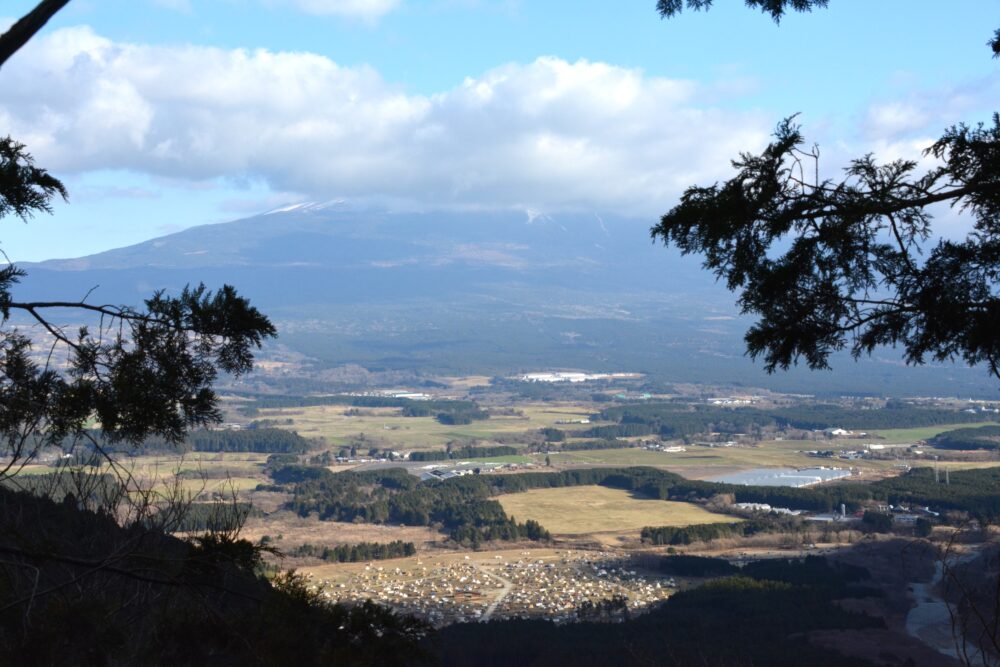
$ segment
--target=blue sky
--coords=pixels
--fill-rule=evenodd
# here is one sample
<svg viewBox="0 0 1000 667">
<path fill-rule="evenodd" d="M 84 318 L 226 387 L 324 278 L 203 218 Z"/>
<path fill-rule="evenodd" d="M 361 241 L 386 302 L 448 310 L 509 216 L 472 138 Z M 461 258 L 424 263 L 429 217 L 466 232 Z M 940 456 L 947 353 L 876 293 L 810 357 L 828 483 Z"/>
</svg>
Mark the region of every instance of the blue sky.
<svg viewBox="0 0 1000 667">
<path fill-rule="evenodd" d="M 39 162 L 68 183 L 72 202 L 26 225 L 7 219 L 0 246 L 17 261 L 76 256 L 136 242 L 196 224 L 229 220 L 294 201 L 342 198 L 401 208 L 525 208 L 554 213 L 567 208 L 650 217 L 667 210 L 684 186 L 725 177 L 727 161 L 739 151 L 759 149 L 780 117 L 799 111 L 807 136 L 823 145 L 824 169 L 835 170 L 851 157 L 871 150 L 882 158 L 913 157 L 949 123 L 988 121 L 1000 88 L 997 66 L 985 45 L 999 19 L 994 1 L 970 0 L 947 4 L 918 0 L 831 0 L 829 9 L 786 17 L 780 26 L 735 0 L 719 0 L 713 10 L 660 21 L 651 2 L 418 0 L 74 0 L 32 43 L 0 70 L 0 130 L 26 142 Z M 8 21 L 30 9 L 34 2 L 5 2 Z"/>
</svg>

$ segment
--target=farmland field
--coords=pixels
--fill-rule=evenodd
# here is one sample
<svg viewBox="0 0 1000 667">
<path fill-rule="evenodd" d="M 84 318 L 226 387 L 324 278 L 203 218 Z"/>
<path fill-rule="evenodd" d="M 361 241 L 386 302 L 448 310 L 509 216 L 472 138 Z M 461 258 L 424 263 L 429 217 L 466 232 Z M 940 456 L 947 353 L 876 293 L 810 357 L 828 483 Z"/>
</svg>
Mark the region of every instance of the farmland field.
<svg viewBox="0 0 1000 667">
<path fill-rule="evenodd" d="M 853 460 L 816 458 L 804 453 L 809 450 L 842 450 L 860 449 L 866 441 L 854 439 L 835 439 L 831 440 L 797 440 L 763 441 L 754 446 L 728 447 L 710 447 L 688 446 L 686 452 L 662 452 L 636 448 L 561 452 L 550 454 L 551 463 L 558 466 L 628 466 L 639 465 L 663 468 L 690 478 L 701 479 L 735 470 L 762 467 L 785 467 L 802 468 L 820 465 L 858 469 L 879 474 L 893 473 L 896 464 L 907 463 L 914 466 L 931 465 L 929 460 L 907 459 L 905 453 L 900 454 L 901 459 L 863 459 Z M 1000 459 L 989 460 L 950 461 L 947 465 L 954 469 L 1000 466 Z M 956 427 L 948 426 L 923 429 L 899 429 L 906 432 L 941 432 Z M 906 438 L 899 434 L 893 439 L 879 440 L 874 442 L 915 442 L 914 438 Z M 954 451 L 942 452 L 943 456 L 956 456 Z"/>
<path fill-rule="evenodd" d="M 396 540 L 412 542 L 422 550 L 426 543 L 441 541 L 442 536 L 440 532 L 425 526 L 400 526 L 379 524 L 320 521 L 313 517 L 305 518 L 283 509 L 264 516 L 249 517 L 240 536 L 257 542 L 267 534 L 277 547 L 287 553 L 300 545 L 307 543 L 320 546 L 332 546 L 365 542 L 387 543 Z"/>
<path fill-rule="evenodd" d="M 260 418 L 278 420 L 291 419 L 292 423 L 281 427 L 294 430 L 304 437 L 322 437 L 330 445 L 345 445 L 362 432 L 374 445 L 404 449 L 419 450 L 440 448 L 450 441 L 466 439 L 480 439 L 489 440 L 500 436 L 518 434 L 537 429 L 556 426 L 556 422 L 587 418 L 592 410 L 582 405 L 570 403 L 525 404 L 517 405 L 518 415 L 493 415 L 489 419 L 462 425 L 443 425 L 433 417 L 403 417 L 399 408 L 354 408 L 338 405 L 291 408 L 261 409 Z"/>
<path fill-rule="evenodd" d="M 176 481 L 180 491 L 195 497 L 209 497 L 214 493 L 221 493 L 226 496 L 233 492 L 241 493 L 251 491 L 259 484 L 268 480 L 263 470 L 268 455 L 256 453 L 221 453 L 189 452 L 185 454 L 162 454 L 119 458 L 120 470 L 131 475 L 146 488 L 152 488 L 162 493 L 168 493 Z M 34 464 L 25 467 L 21 474 L 36 475 L 53 473 L 56 469 L 48 465 Z M 107 466 L 102 466 L 101 471 L 108 471 Z"/>
<path fill-rule="evenodd" d="M 497 497 L 507 514 L 521 521 L 533 518 L 555 535 L 578 535 L 602 532 L 632 532 L 647 526 L 682 526 L 704 523 L 730 522 L 738 519 L 729 516 L 710 512 L 694 504 L 641 498 L 627 491 L 599 486 L 540 489 Z"/>
</svg>

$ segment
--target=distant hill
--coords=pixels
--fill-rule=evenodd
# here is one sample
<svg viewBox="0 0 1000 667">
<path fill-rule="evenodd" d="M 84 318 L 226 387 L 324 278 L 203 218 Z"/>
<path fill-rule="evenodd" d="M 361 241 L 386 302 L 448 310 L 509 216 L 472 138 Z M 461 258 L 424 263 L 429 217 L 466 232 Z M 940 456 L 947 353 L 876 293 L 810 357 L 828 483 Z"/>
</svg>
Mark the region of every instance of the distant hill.
<svg viewBox="0 0 1000 667">
<path fill-rule="evenodd" d="M 1000 426 L 988 425 L 989 426 L 963 428 L 947 431 L 932 438 L 927 442 L 936 448 L 960 450 L 995 450 L 1000 449 Z"/>
<path fill-rule="evenodd" d="M 507 287 L 534 289 L 558 286 L 576 291 L 595 290 L 660 291 L 666 282 L 672 291 L 713 289 L 693 259 L 683 261 L 651 243 L 648 231 L 653 221 L 603 217 L 592 214 L 552 217 L 518 211 L 455 213 L 394 213 L 354 208 L 342 203 L 296 205 L 233 222 L 200 226 L 134 245 L 80 258 L 53 260 L 26 266 L 36 272 L 68 272 L 119 278 L 100 289 L 127 297 L 130 286 L 136 296 L 147 293 L 149 284 L 172 285 L 201 275 L 213 280 L 220 276 L 239 276 L 239 286 L 266 305 L 293 307 L 318 301 L 361 300 L 384 296 L 394 300 L 462 293 L 484 296 Z M 296 290 L 284 291 L 291 281 L 298 283 Z"/>
<path fill-rule="evenodd" d="M 700 267 L 700 260 L 651 243 L 648 229 L 655 221 L 587 213 L 548 215 L 520 210 L 448 212 L 390 212 L 335 202 L 294 205 L 230 223 L 206 225 L 90 256 L 23 265 L 30 273 L 16 297 L 38 299 L 81 297 L 94 286 L 93 299 L 114 303 L 136 303 L 156 289 L 178 290 L 187 283 L 233 284 L 279 323 L 283 343 L 314 358 L 319 366 L 356 362 L 375 369 L 421 369 L 428 372 L 503 374 L 536 368 L 641 371 L 676 381 L 732 382 L 801 392 L 892 393 L 995 395 L 997 386 L 980 371 L 956 367 L 905 369 L 891 350 L 857 366 L 847 358 L 836 362 L 837 373 L 795 372 L 768 377 L 743 356 L 742 335 L 748 322 L 738 318 L 733 297 Z"/>
</svg>

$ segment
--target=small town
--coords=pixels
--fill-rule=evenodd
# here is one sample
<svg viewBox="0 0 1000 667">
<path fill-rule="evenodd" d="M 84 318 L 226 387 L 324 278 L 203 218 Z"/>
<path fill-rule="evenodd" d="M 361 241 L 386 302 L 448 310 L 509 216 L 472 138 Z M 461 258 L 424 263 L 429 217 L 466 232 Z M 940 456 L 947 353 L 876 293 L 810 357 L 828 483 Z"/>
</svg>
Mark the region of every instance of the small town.
<svg viewBox="0 0 1000 667">
<path fill-rule="evenodd" d="M 457 561 L 431 555 L 416 559 L 406 568 L 366 564 L 361 571 L 340 582 L 314 577 L 311 584 L 322 591 L 325 598 L 340 602 L 356 602 L 371 598 L 400 612 L 410 614 L 439 626 L 457 622 L 512 618 L 538 618 L 561 622 L 589 619 L 625 620 L 668 598 L 678 587 L 673 578 L 638 572 L 630 561 L 610 552 L 554 551 L 535 552 L 528 550 L 467 556 Z M 603 607 L 609 611 L 602 617 L 596 612 Z M 614 601 L 621 603 L 612 610 L 610 604 Z"/>
</svg>

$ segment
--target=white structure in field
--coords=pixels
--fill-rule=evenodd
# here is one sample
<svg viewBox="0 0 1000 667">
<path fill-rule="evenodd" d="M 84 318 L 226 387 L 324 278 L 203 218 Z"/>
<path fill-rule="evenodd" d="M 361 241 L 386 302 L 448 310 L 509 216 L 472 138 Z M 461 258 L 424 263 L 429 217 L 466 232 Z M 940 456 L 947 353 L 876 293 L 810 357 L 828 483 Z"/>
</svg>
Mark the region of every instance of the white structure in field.
<svg viewBox="0 0 1000 667">
<path fill-rule="evenodd" d="M 747 486 L 769 486 L 802 487 L 851 476 L 851 470 L 836 468 L 820 468 L 788 469 L 771 469 L 763 468 L 712 477 L 708 481 Z"/>
<path fill-rule="evenodd" d="M 644 376 L 639 373 L 594 373 L 572 372 L 534 372 L 517 376 L 515 379 L 526 382 L 544 382 L 555 383 L 564 382 L 577 383 L 598 380 L 603 380 L 607 379 L 611 380 L 638 379 Z"/>
</svg>

